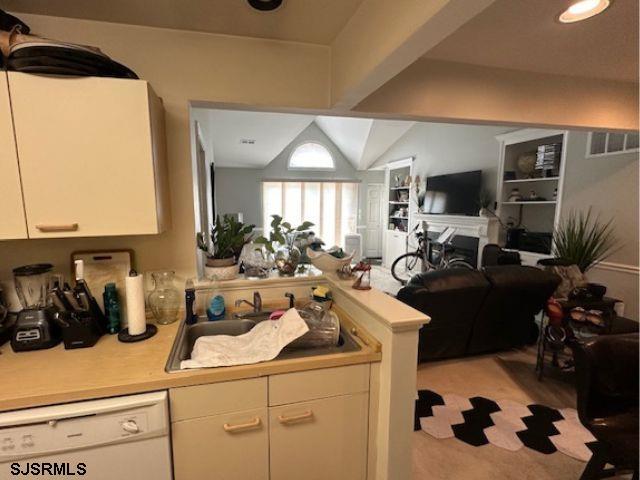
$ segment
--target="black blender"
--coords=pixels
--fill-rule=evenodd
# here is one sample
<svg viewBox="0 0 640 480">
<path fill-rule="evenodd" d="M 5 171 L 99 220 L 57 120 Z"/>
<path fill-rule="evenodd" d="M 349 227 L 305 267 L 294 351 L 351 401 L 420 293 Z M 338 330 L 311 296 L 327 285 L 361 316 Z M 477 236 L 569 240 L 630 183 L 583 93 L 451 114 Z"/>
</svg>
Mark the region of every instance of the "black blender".
<svg viewBox="0 0 640 480">
<path fill-rule="evenodd" d="M 15 287 L 22 309 L 18 314 L 11 340 L 11 348 L 17 352 L 50 348 L 58 344 L 61 340 L 61 331 L 55 320 L 56 308 L 48 303 L 48 295 L 52 265 L 43 263 L 23 266 L 13 269 Z"/>
</svg>

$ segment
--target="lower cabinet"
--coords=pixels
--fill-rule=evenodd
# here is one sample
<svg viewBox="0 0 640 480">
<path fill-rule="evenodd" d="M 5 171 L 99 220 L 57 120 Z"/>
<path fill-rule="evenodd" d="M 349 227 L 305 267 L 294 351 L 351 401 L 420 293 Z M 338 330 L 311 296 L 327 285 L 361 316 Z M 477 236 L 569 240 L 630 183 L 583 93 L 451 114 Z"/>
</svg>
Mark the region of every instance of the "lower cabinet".
<svg viewBox="0 0 640 480">
<path fill-rule="evenodd" d="M 269 446 L 268 419 L 267 408 L 205 417 L 181 421 L 172 424 L 172 433 L 174 464 L 174 476 L 176 480 L 199 479 L 243 480 L 247 479 L 264 480 L 269 479 L 269 460 L 268 456 Z"/>
<path fill-rule="evenodd" d="M 366 454 L 368 422 L 368 393 L 360 393 L 270 408 L 269 413 L 270 471 L 272 480 L 364 480 L 366 476 Z"/>
<path fill-rule="evenodd" d="M 354 365 L 269 376 L 261 378 L 172 389 L 170 393 L 172 422 L 172 437 L 175 480 L 216 479 L 237 480 L 365 480 L 367 463 L 369 386 L 369 365 Z"/>
</svg>

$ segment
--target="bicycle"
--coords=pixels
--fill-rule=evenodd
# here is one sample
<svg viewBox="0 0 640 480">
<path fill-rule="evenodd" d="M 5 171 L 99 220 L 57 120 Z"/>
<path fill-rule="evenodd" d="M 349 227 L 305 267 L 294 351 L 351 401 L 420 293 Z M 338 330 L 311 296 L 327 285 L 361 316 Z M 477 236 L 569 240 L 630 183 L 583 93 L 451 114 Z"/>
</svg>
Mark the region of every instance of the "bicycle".
<svg viewBox="0 0 640 480">
<path fill-rule="evenodd" d="M 413 275 L 424 272 L 457 268 L 469 270 L 475 270 L 475 268 L 463 258 L 451 255 L 455 252 L 455 248 L 451 243 L 451 239 L 455 233 L 455 229 L 446 229 L 437 240 L 432 241 L 427 238 L 424 232 L 416 232 L 417 226 L 412 230 L 418 242 L 418 246 L 415 251 L 406 253 L 398 257 L 393 263 L 391 267 L 392 276 L 398 281 L 405 285 Z M 431 250 L 433 246 L 440 248 L 439 262 L 436 265 L 429 260 Z"/>
</svg>

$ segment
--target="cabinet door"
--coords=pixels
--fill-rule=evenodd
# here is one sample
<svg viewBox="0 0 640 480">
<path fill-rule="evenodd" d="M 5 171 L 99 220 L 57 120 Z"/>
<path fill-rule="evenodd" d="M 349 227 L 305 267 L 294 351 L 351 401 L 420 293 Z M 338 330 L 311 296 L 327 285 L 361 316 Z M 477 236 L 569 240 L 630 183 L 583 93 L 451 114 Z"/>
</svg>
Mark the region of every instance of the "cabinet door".
<svg viewBox="0 0 640 480">
<path fill-rule="evenodd" d="M 18 239 L 27 238 L 27 234 L 18 163 L 15 145 L 11 111 L 8 92 L 7 78 L 5 72 L 0 71 L 0 178 L 2 195 L 0 199 L 0 239 Z"/>
<path fill-rule="evenodd" d="M 8 72 L 29 237 L 34 238 L 145 234 L 159 233 L 157 212 L 150 97 L 152 93 L 145 81 L 91 77 L 49 77 Z"/>
<path fill-rule="evenodd" d="M 262 408 L 237 413 L 217 415 L 176 422 L 172 424 L 172 437 L 175 480 L 215 479 L 234 480 L 268 480 L 269 474 L 267 408 Z"/>
<path fill-rule="evenodd" d="M 360 480 L 366 478 L 366 457 L 368 422 L 368 393 L 334 397 L 325 399 L 269 408 L 270 426 L 270 466 L 271 480 L 298 480 L 302 478 L 306 480 Z"/>
</svg>

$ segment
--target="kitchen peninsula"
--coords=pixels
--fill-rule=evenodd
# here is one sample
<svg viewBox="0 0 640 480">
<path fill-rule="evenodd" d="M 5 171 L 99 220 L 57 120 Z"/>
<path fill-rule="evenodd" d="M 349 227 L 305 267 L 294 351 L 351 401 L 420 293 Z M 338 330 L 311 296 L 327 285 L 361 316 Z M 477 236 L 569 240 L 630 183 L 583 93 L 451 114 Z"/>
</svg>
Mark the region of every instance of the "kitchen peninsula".
<svg viewBox="0 0 640 480">
<path fill-rule="evenodd" d="M 308 297 L 312 287 L 324 285 L 331 289 L 342 329 L 347 329 L 358 344 L 357 351 L 327 355 L 275 360 L 257 364 L 166 373 L 165 365 L 181 322 L 159 328 L 156 336 L 144 342 L 129 344 L 119 343 L 114 336 L 103 337 L 93 349 L 64 350 L 61 345 L 49 350 L 14 353 L 7 344 L 0 349 L 0 378 L 5 386 L 0 393 L 0 410 L 5 411 L 85 400 L 169 390 L 175 479 L 194 478 L 210 467 L 206 461 L 190 462 L 194 455 L 200 455 L 198 445 L 206 445 L 208 432 L 222 432 L 216 440 L 222 458 L 213 455 L 220 472 L 232 472 L 244 464 L 243 456 L 232 453 L 242 446 L 239 434 L 230 435 L 210 422 L 244 426 L 246 421 L 259 422 L 264 428 L 248 427 L 247 440 L 261 432 L 264 437 L 260 442 L 271 444 L 271 459 L 266 446 L 251 467 L 251 478 L 268 478 L 269 464 L 272 478 L 286 478 L 291 462 L 278 458 L 278 441 L 302 445 L 296 457 L 305 463 L 317 461 L 318 456 L 305 451 L 308 440 L 331 455 L 340 444 L 331 445 L 329 439 L 349 441 L 349 461 L 334 461 L 342 471 L 337 478 L 392 478 L 410 468 L 410 438 L 414 397 L 418 330 L 429 318 L 377 290 L 355 291 L 350 284 L 333 277 L 320 275 L 290 279 L 277 277 L 265 280 L 238 280 L 220 283 L 218 289 L 228 306 L 259 291 L 267 306 L 286 306 L 284 293 L 291 292 L 299 299 Z M 314 415 L 308 423 L 298 415 Z M 226 447 L 225 439 L 230 439 L 234 442 Z M 198 311 L 202 312 L 202 305 L 196 304 Z"/>
</svg>

